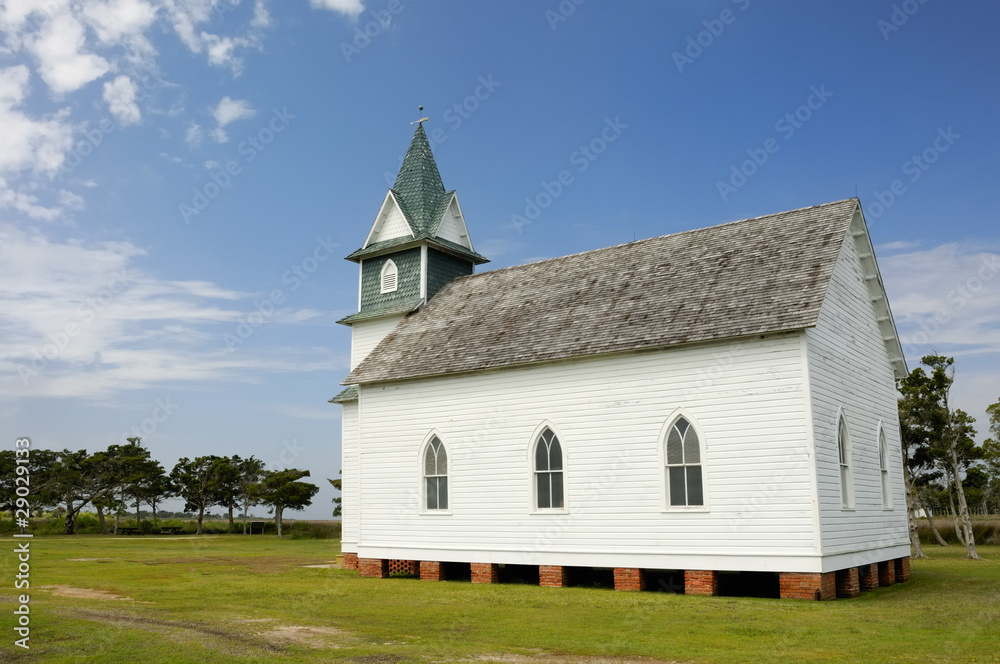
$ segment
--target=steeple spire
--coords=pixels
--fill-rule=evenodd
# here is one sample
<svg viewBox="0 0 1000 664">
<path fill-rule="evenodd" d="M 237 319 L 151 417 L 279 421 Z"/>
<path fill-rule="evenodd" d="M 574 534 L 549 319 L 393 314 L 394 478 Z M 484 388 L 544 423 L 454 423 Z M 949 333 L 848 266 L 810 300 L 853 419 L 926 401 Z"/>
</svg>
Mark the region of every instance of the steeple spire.
<svg viewBox="0 0 1000 664">
<path fill-rule="evenodd" d="M 429 232 L 439 219 L 445 203 L 445 189 L 435 162 L 427 136 L 422 126 L 422 121 L 418 121 L 417 127 L 392 189 L 406 217 L 418 232 Z"/>
</svg>

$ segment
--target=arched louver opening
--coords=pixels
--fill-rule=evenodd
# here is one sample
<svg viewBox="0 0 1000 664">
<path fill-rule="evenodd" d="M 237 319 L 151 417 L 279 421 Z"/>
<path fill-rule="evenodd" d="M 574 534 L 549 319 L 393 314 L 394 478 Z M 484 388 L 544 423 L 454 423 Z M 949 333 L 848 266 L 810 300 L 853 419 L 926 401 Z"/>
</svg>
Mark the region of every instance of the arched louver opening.
<svg viewBox="0 0 1000 664">
<path fill-rule="evenodd" d="M 398 284 L 398 269 L 395 263 L 390 258 L 384 265 L 381 272 L 381 286 L 380 293 L 396 292 Z"/>
</svg>

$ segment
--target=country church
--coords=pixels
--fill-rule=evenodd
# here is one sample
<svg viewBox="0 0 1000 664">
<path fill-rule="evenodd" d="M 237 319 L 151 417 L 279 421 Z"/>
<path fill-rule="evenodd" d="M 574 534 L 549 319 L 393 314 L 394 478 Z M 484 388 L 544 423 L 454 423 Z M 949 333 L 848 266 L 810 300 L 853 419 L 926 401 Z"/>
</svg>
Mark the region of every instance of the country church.
<svg viewBox="0 0 1000 664">
<path fill-rule="evenodd" d="M 526 573 L 548 587 L 601 577 L 621 591 L 663 587 L 690 594 L 720 594 L 746 578 L 772 597 L 810 599 L 848 597 L 909 578 L 909 544 L 894 380 L 907 372 L 860 203 L 849 199 L 492 271 L 475 271 L 488 260 L 476 251 L 456 192 L 445 189 L 421 125 L 361 247 L 346 257 L 359 265 L 358 311 L 338 322 L 352 327 L 351 370 L 334 402 L 342 405 L 343 561 L 363 576 L 384 577 L 399 571 L 434 580 L 461 578 L 488 584 Z"/>
</svg>

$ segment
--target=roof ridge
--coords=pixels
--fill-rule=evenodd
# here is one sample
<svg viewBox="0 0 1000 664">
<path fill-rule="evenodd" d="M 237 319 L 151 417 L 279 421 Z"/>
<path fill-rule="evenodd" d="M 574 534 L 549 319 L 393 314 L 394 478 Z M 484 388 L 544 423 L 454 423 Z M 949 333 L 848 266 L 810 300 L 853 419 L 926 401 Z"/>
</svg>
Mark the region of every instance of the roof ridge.
<svg viewBox="0 0 1000 664">
<path fill-rule="evenodd" d="M 700 228 L 685 230 L 619 244 L 583 251 L 495 269 L 455 278 L 451 281 L 467 280 L 508 271 L 539 265 L 544 263 L 572 258 L 588 254 L 592 254 L 644 243 L 660 239 L 701 232 L 763 219 L 846 203 L 852 201 L 860 201 L 855 197 L 765 215 L 761 215 Z"/>
</svg>

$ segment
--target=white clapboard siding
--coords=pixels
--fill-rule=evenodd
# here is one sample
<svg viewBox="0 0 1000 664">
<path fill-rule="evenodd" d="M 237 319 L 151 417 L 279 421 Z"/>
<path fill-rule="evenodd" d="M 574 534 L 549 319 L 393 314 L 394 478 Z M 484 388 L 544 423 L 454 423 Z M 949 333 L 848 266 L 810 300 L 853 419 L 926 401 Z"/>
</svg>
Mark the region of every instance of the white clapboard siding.
<svg viewBox="0 0 1000 664">
<path fill-rule="evenodd" d="M 468 233 L 457 203 L 457 199 L 453 199 L 446 211 L 437 231 L 437 235 L 442 238 L 456 243 L 467 248 L 470 248 Z"/>
<path fill-rule="evenodd" d="M 818 544 L 813 497 L 813 462 L 808 425 L 802 332 L 648 352 L 582 359 L 560 363 L 362 387 L 360 398 L 362 517 L 359 553 L 362 557 L 660 568 L 809 571 L 817 569 Z M 683 410 L 704 438 L 704 476 L 708 508 L 700 511 L 666 510 L 661 431 L 678 408 Z M 550 422 L 564 446 L 567 511 L 542 514 L 532 511 L 530 454 L 534 434 L 544 422 Z M 446 444 L 449 457 L 450 514 L 425 513 L 422 509 L 420 451 L 432 432 Z"/>
<path fill-rule="evenodd" d="M 847 234 L 826 295 L 817 327 L 807 331 L 808 357 L 813 415 L 823 554 L 827 555 L 908 544 L 908 536 L 896 396 L 893 371 L 877 322 L 875 311 L 859 255 L 858 245 L 868 243 L 866 234 L 855 238 Z M 837 438 L 837 417 L 842 408 L 850 431 L 854 503 L 853 509 L 842 509 Z M 884 510 L 880 475 L 878 427 L 880 423 L 885 427 L 892 492 L 892 510 Z M 858 220 L 852 227 L 853 232 L 863 231 Z"/>
<path fill-rule="evenodd" d="M 341 463 L 342 495 L 342 552 L 356 552 L 359 529 L 360 506 L 359 455 L 358 406 L 356 402 L 342 404 L 342 459 Z"/>
<path fill-rule="evenodd" d="M 352 323 L 352 343 L 351 362 L 350 366 L 352 371 L 372 351 L 399 322 L 405 316 L 402 314 Z"/>
</svg>

